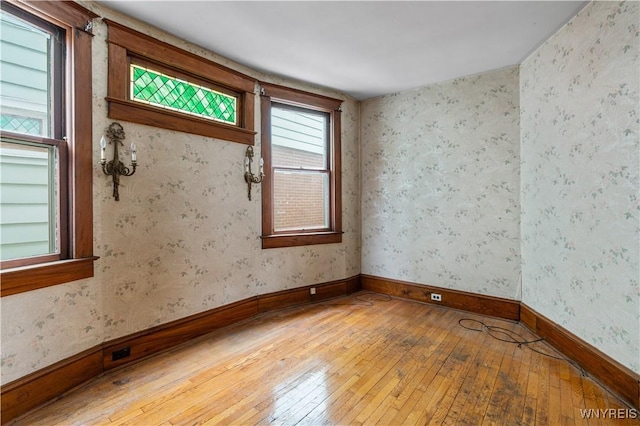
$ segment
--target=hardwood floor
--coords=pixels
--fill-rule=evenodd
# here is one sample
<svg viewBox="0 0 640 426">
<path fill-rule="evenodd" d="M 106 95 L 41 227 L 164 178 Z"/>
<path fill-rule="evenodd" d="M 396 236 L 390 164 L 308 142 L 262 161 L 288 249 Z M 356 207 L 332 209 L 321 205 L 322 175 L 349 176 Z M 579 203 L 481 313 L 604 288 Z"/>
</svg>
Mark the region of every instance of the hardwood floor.
<svg viewBox="0 0 640 426">
<path fill-rule="evenodd" d="M 511 330 L 530 340 L 537 338 L 518 324 L 445 308 L 361 292 L 352 296 L 266 314 L 200 338 L 171 351 L 108 373 L 15 421 L 15 425 L 140 425 L 249 424 L 308 425 L 327 424 L 564 425 L 640 425 L 637 419 L 582 419 L 581 409 L 613 410 L 616 417 L 634 415 L 633 411 L 566 361 L 543 356 L 527 347 L 496 340 L 487 333 L 466 329 L 459 325 L 459 319 L 470 318 Z M 558 356 L 547 344 L 541 342 L 529 345 L 537 350 Z"/>
</svg>

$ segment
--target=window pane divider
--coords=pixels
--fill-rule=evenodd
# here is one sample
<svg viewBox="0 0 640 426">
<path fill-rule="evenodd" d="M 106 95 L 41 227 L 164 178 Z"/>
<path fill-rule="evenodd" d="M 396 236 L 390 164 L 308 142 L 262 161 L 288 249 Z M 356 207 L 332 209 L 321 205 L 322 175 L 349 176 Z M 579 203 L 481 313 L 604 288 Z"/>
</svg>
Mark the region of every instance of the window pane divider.
<svg viewBox="0 0 640 426">
<path fill-rule="evenodd" d="M 36 144 L 43 144 L 50 145 L 58 147 L 61 145 L 66 145 L 66 141 L 62 139 L 49 138 L 25 134 L 23 134 L 2 130 L 1 135 L 2 139 L 14 143 L 21 143 L 26 142 Z"/>
<path fill-rule="evenodd" d="M 318 169 L 297 167 L 277 166 L 272 166 L 274 170 L 279 170 L 297 172 L 303 171 L 306 172 L 326 173 L 330 173 L 332 171 L 329 169 Z"/>
</svg>

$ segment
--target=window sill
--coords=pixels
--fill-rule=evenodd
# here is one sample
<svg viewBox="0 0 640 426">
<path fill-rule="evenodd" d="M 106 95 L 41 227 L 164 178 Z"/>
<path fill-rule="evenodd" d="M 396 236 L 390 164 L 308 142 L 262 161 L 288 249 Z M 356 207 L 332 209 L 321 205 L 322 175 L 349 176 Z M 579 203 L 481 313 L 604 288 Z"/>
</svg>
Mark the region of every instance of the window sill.
<svg viewBox="0 0 640 426">
<path fill-rule="evenodd" d="M 323 232 L 319 233 L 283 234 L 262 236 L 262 249 L 292 247 L 299 246 L 323 244 L 340 243 L 342 242 L 342 232 Z"/>
<path fill-rule="evenodd" d="M 254 145 L 255 131 L 250 130 L 196 117 L 178 113 L 147 105 L 138 102 L 107 97 L 109 118 L 128 121 L 171 130 L 200 135 L 213 138 L 250 145 Z"/>
<path fill-rule="evenodd" d="M 4 270 L 0 272 L 0 297 L 26 292 L 37 289 L 56 285 L 91 277 L 94 277 L 93 262 L 99 258 L 94 256 L 86 258 L 59 261 L 43 264 L 18 267 Z"/>
</svg>

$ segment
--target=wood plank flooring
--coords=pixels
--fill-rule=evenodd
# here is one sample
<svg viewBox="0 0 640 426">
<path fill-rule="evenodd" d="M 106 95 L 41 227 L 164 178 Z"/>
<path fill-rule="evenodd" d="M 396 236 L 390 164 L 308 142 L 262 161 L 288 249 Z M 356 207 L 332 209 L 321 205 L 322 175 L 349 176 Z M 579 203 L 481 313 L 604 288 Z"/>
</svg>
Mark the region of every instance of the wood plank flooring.
<svg viewBox="0 0 640 426">
<path fill-rule="evenodd" d="M 585 409 L 615 409 L 617 413 L 632 413 L 628 407 L 568 362 L 544 356 L 523 346 L 496 340 L 487 333 L 462 328 L 458 320 L 469 318 L 516 332 L 529 341 L 537 338 L 519 324 L 362 291 L 352 296 L 266 314 L 200 338 L 171 351 L 108 373 L 15 421 L 15 425 L 241 425 L 266 424 L 289 425 L 348 424 L 521 425 L 640 425 L 637 419 L 583 419 L 580 411 Z M 540 351 L 558 355 L 541 341 L 530 346 Z"/>
</svg>

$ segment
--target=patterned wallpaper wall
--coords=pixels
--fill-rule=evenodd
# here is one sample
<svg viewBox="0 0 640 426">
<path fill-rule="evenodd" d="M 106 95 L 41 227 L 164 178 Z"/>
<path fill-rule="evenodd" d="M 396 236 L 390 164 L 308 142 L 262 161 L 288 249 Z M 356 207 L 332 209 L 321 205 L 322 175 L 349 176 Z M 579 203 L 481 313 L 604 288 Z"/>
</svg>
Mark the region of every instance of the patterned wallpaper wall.
<svg viewBox="0 0 640 426">
<path fill-rule="evenodd" d="M 639 1 L 625 3 L 599 2 L 589 4 L 576 17 L 529 57 L 521 66 L 521 109 L 523 302 L 554 321 L 640 374 L 640 204 L 639 92 L 640 86 Z"/>
<path fill-rule="evenodd" d="M 94 45 L 94 186 L 95 252 L 99 257 L 95 278 L 1 298 L 1 383 L 7 383 L 102 342 L 258 294 L 343 278 L 362 273 L 520 300 L 640 373 L 640 271 L 638 82 L 638 2 L 591 4 L 525 61 L 521 68 L 509 68 L 369 100 L 360 105 L 348 98 L 343 105 L 343 244 L 262 250 L 259 241 L 261 209 L 258 195 L 248 202 L 242 174 L 243 145 L 123 122 L 128 141 L 137 141 L 139 168 L 134 177 L 122 179 L 121 202 L 112 201 L 110 185 L 97 166 L 99 137 L 110 122 L 106 116 L 106 26 L 96 19 Z M 257 74 L 88 1 L 83 3 L 97 13 L 264 80 L 317 92 L 314 88 Z M 335 98 L 343 95 L 319 91 Z"/>
<path fill-rule="evenodd" d="M 260 191 L 255 187 L 253 201 L 248 200 L 243 175 L 244 145 L 124 122 L 127 147 L 131 141 L 136 141 L 139 166 L 135 176 L 121 179 L 120 202 L 112 200 L 110 182 L 98 167 L 99 149 L 97 142 L 109 123 L 106 106 L 107 64 L 106 26 L 99 20 L 95 20 L 93 48 L 94 95 L 94 214 L 95 252 L 100 258 L 95 265 L 96 276 L 90 279 L 2 298 L 2 382 L 6 383 L 105 341 L 259 294 L 351 277 L 360 273 L 360 232 L 358 118 L 358 104 L 346 96 L 255 73 L 130 19 L 101 8 L 95 2 L 84 2 L 86 6 L 105 16 L 262 80 L 345 99 L 342 116 L 343 243 L 262 251 L 259 237 L 261 230 Z M 261 151 L 257 134 L 256 154 Z"/>
<path fill-rule="evenodd" d="M 362 178 L 362 272 L 366 274 L 514 299 L 520 298 L 519 111 L 518 68 L 514 67 L 363 101 L 361 114 Z"/>
</svg>

